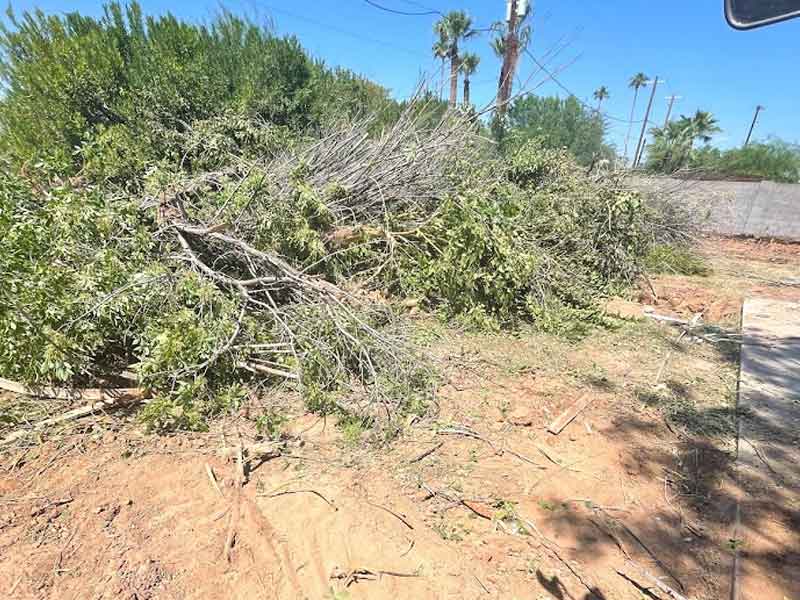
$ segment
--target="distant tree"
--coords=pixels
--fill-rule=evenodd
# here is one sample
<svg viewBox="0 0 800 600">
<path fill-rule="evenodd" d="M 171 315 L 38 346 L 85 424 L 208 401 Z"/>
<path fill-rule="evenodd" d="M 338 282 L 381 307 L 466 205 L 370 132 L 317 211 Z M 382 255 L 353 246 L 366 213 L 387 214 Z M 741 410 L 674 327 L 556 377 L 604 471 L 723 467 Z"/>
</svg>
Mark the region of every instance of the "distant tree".
<svg viewBox="0 0 800 600">
<path fill-rule="evenodd" d="M 460 70 L 464 77 L 463 88 L 463 104 L 468 107 L 470 106 L 470 88 L 471 78 L 475 73 L 480 62 L 480 58 L 478 55 L 470 53 L 466 53 L 462 55 L 460 63 Z"/>
<path fill-rule="evenodd" d="M 624 153 L 625 158 L 627 159 L 629 143 L 632 128 L 635 114 L 635 110 L 638 98 L 639 89 L 646 86 L 648 82 L 648 77 L 643 72 L 639 72 L 630 79 L 628 87 L 634 89 L 634 96 L 629 121 L 629 125 L 625 140 Z"/>
<path fill-rule="evenodd" d="M 673 173 L 690 165 L 694 154 L 694 144 L 697 140 L 707 145 L 712 139 L 713 134 L 721 131 L 717 125 L 717 121 L 710 112 L 699 110 L 691 117 L 683 115 L 677 120 L 668 123 L 666 127 L 655 127 L 650 130 L 652 140 L 647 149 L 647 169 L 662 173 Z"/>
<path fill-rule="evenodd" d="M 594 99 L 598 102 L 596 111 L 599 112 L 601 105 L 603 101 L 609 98 L 609 94 L 608 90 L 606 86 L 602 86 L 595 91 L 593 95 Z"/>
<path fill-rule="evenodd" d="M 705 176 L 725 178 L 733 177 L 758 179 L 786 183 L 800 183 L 800 146 L 777 139 L 772 139 L 763 143 L 752 143 L 747 146 L 723 151 L 708 146 L 698 150 L 691 156 L 690 168 L 697 171 Z"/>
<path fill-rule="evenodd" d="M 454 108 L 457 102 L 458 86 L 458 78 L 460 57 L 459 50 L 461 42 L 474 37 L 478 33 L 473 29 L 471 18 L 463 11 L 452 11 L 435 24 L 435 31 L 446 46 L 448 56 L 450 60 L 450 90 L 449 105 Z"/>
<path fill-rule="evenodd" d="M 572 96 L 566 99 L 528 95 L 514 101 L 509 109 L 508 116 L 510 134 L 515 139 L 522 140 L 538 138 L 548 147 L 568 149 L 581 164 L 590 164 L 598 158 L 611 158 L 615 152 L 604 141 L 606 129 L 605 123 L 595 111 L 588 109 L 576 98 Z"/>
</svg>

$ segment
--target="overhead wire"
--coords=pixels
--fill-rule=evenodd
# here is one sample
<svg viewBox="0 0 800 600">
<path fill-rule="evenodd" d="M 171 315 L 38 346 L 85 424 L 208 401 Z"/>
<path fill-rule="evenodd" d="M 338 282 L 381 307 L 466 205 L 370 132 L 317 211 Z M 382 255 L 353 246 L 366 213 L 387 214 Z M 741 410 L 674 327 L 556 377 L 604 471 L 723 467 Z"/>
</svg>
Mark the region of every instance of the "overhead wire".
<svg viewBox="0 0 800 600">
<path fill-rule="evenodd" d="M 423 12 L 415 12 L 401 11 L 394 9 L 389 8 L 377 3 L 372 0 L 364 0 L 367 4 L 377 9 L 393 14 L 405 16 L 422 16 L 441 15 L 440 11 L 430 10 L 426 10 Z"/>
<path fill-rule="evenodd" d="M 363 42 L 364 41 L 380 46 L 402 52 L 409 55 L 417 57 L 427 55 L 417 50 L 413 50 L 382 40 L 344 29 L 280 8 L 275 7 L 271 5 L 262 3 L 261 6 L 273 12 L 287 16 L 294 19 L 314 25 L 320 28 L 330 30 Z"/>
<path fill-rule="evenodd" d="M 528 48 L 524 48 L 525 52 L 534 63 L 561 89 L 566 93 L 576 98 L 576 99 L 581 105 L 590 110 L 595 111 L 596 109 L 581 99 L 565 85 L 542 64 Z M 628 119 L 621 118 L 602 111 L 597 111 L 606 118 L 610 120 L 622 123 L 636 123 L 640 124 L 644 122 L 644 120 L 638 120 L 631 121 Z M 653 124 L 651 120 L 648 124 Z"/>
</svg>

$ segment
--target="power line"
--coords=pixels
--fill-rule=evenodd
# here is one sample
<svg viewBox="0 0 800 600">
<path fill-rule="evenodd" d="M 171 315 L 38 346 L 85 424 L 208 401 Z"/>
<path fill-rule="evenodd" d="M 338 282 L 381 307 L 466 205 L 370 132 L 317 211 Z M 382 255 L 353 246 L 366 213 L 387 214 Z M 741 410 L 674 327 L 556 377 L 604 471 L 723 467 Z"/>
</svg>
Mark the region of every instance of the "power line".
<svg viewBox="0 0 800 600">
<path fill-rule="evenodd" d="M 357 33 L 344 29 L 282 9 L 266 4 L 261 5 L 271 11 L 314 25 L 323 29 L 327 29 L 363 42 L 369 42 L 373 44 L 405 53 L 416 57 L 429 56 L 421 52 L 402 47 L 379 39 L 366 36 L 361 33 Z"/>
<path fill-rule="evenodd" d="M 389 13 L 394 14 L 405 16 L 422 16 L 441 15 L 440 11 L 428 10 L 421 12 L 413 12 L 401 11 L 389 8 L 381 5 L 377 3 L 372 0 L 364 0 L 367 4 L 375 8 Z"/>
<path fill-rule="evenodd" d="M 435 9 L 428 7 L 417 2 L 413 0 L 400 0 L 409 5 L 417 7 L 427 11 L 430 11 L 441 16 L 445 16 L 443 13 Z"/>
<path fill-rule="evenodd" d="M 547 75 L 549 79 L 553 81 L 558 87 L 571 96 L 575 97 L 578 102 L 585 108 L 591 111 L 596 112 L 611 120 L 620 122 L 621 123 L 643 123 L 645 120 L 632 121 L 614 116 L 607 113 L 598 111 L 587 103 L 582 100 L 573 92 L 568 88 L 550 71 L 532 54 L 528 48 L 523 49 L 529 57 L 536 65 L 540 69 Z"/>
</svg>

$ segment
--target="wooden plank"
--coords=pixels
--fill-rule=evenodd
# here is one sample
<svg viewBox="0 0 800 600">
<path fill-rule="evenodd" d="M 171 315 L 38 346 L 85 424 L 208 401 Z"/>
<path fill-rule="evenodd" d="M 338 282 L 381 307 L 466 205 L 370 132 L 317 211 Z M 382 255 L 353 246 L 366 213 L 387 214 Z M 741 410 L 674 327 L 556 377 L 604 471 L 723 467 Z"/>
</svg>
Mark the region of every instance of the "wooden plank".
<svg viewBox="0 0 800 600">
<path fill-rule="evenodd" d="M 553 421 L 550 424 L 547 429 L 552 434 L 557 435 L 561 433 L 575 418 L 579 414 L 589 406 L 594 399 L 593 395 L 586 393 L 576 401 Z"/>
</svg>

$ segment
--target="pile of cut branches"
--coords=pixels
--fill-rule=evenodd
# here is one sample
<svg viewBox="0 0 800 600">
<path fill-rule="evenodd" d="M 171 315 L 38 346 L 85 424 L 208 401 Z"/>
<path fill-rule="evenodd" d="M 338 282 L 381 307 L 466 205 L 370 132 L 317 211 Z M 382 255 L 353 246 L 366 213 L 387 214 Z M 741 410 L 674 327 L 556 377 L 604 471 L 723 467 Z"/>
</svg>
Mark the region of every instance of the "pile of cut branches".
<svg viewBox="0 0 800 600">
<path fill-rule="evenodd" d="M 408 412 L 423 412 L 435 389 L 435 373 L 409 341 L 409 325 L 393 308 L 400 299 L 479 326 L 502 327 L 525 321 L 568 334 L 597 319 L 596 299 L 614 286 L 631 281 L 646 250 L 650 217 L 639 196 L 616 181 L 589 179 L 567 154 L 528 142 L 509 156 L 499 156 L 483 138 L 473 115 L 452 112 L 432 126 L 424 101 L 410 104 L 393 126 L 374 136 L 371 118 L 345 123 L 314 140 L 286 137 L 286 131 L 258 121 L 245 124 L 251 143 L 222 144 L 207 132 L 226 128 L 223 116 L 188 126 L 181 142 L 184 152 L 174 164 L 159 162 L 139 181 L 118 184 L 61 178 L 51 171 L 3 174 L 0 182 L 0 272 L 7 283 L 0 291 L 0 351 L 0 376 L 32 385 L 96 386 L 131 373 L 153 396 L 141 415 L 152 429 L 201 428 L 212 415 L 235 408 L 249 395 L 276 388 L 301 392 L 310 408 L 395 427 Z"/>
</svg>

